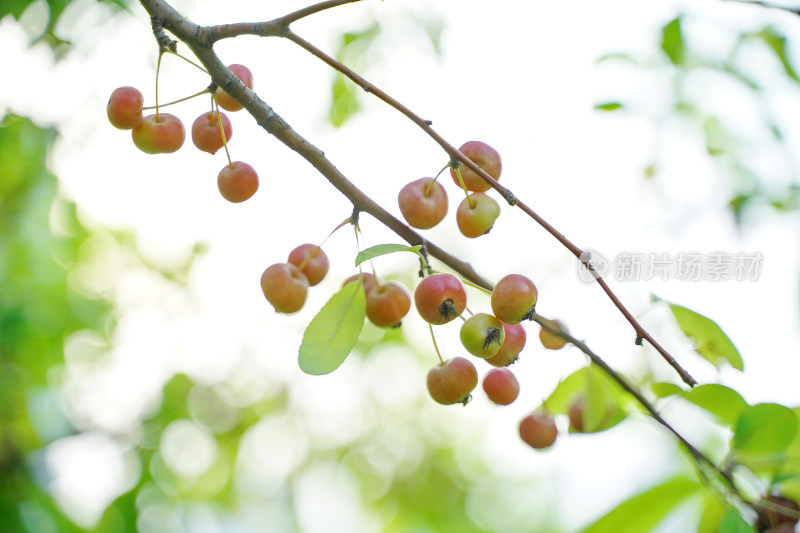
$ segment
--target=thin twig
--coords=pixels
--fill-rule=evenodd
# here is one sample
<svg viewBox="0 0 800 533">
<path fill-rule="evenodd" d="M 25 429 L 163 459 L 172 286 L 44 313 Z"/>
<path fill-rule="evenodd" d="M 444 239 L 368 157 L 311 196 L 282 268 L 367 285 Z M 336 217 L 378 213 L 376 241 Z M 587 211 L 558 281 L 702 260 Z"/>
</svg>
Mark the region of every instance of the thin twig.
<svg viewBox="0 0 800 533">
<path fill-rule="evenodd" d="M 650 416 L 674 435 L 684 446 L 691 455 L 698 461 L 706 464 L 723 479 L 739 496 L 743 497 L 739 492 L 730 473 L 723 470 L 679 433 L 672 425 L 663 418 L 652 403 L 620 374 L 613 369 L 599 356 L 595 353 L 583 342 L 574 337 L 562 328 L 554 327 L 553 321 L 534 312 L 532 319 L 549 332 L 565 340 L 580 349 L 592 362 L 600 368 L 625 390 L 635 398 L 639 404 L 643 406 Z"/>
</svg>

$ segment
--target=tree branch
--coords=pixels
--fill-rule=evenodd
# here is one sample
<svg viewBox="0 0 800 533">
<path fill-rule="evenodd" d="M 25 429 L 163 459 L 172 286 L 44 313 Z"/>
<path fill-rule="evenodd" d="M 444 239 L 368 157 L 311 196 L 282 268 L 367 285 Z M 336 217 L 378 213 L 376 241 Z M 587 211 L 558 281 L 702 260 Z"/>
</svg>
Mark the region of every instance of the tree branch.
<svg viewBox="0 0 800 533">
<path fill-rule="evenodd" d="M 519 199 L 507 188 L 499 184 L 496 180 L 439 135 L 431 126 L 432 122 L 421 118 L 405 106 L 352 70 L 288 29 L 282 35 L 349 78 L 365 91 L 371 93 L 407 117 L 440 145 L 453 161 L 458 161 L 476 172 L 510 204 L 518 207 L 561 243 L 565 247 L 590 271 L 594 271 L 583 251 L 564 236 L 530 207 Z M 646 339 L 675 370 L 687 385 L 694 386 L 698 383 L 640 324 L 601 277 L 596 275 L 595 279 L 613 303 L 635 330 L 637 338 Z"/>
<path fill-rule="evenodd" d="M 639 404 L 643 406 L 650 416 L 675 436 L 683 445 L 698 463 L 705 463 L 728 484 L 736 494 L 746 501 L 738 490 L 730 473 L 725 471 L 718 466 L 707 456 L 693 445 L 684 437 L 669 423 L 663 418 L 652 403 L 620 374 L 613 369 L 599 356 L 590 349 L 587 345 L 570 334 L 554 325 L 553 321 L 535 313 L 531 319 L 538 323 L 542 328 L 574 345 L 586 355 L 592 363 L 598 366 L 627 392 L 636 399 Z"/>
<path fill-rule="evenodd" d="M 423 237 L 392 215 L 360 190 L 326 158 L 323 152 L 300 135 L 267 104 L 248 88 L 223 63 L 202 37 L 203 28 L 190 22 L 172 8 L 163 0 L 139 0 L 152 17 L 156 17 L 164 28 L 171 32 L 191 49 L 209 73 L 214 83 L 221 87 L 244 106 L 260 126 L 305 159 L 318 171 L 360 211 L 370 214 L 411 245 L 424 245 L 428 253 L 467 279 L 488 290 L 492 290 L 493 284 L 485 279 L 468 263 L 457 258 Z"/>
</svg>

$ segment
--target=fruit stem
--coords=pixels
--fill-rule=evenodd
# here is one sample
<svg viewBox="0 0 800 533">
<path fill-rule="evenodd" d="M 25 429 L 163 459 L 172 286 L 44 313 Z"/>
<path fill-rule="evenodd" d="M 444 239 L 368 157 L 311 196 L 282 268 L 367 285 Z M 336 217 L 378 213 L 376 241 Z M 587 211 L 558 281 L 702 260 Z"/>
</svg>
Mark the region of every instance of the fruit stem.
<svg viewBox="0 0 800 533">
<path fill-rule="evenodd" d="M 435 351 L 442 365 L 443 363 L 444 365 L 444 361 L 438 348 L 433 331 L 432 324 L 428 323 L 430 324 L 428 324 L 431 337 Z"/>
<path fill-rule="evenodd" d="M 157 64 L 156 76 L 155 85 L 155 113 L 156 117 L 154 121 L 159 122 L 159 113 L 158 90 L 158 85 L 161 63 L 164 52 L 163 48 L 159 53 Z"/>
<path fill-rule="evenodd" d="M 479 290 L 485 293 L 486 294 L 491 295 L 492 291 L 489 290 L 482 286 L 478 285 L 467 279 L 462 278 L 461 281 L 466 285 Z"/>
<path fill-rule="evenodd" d="M 468 189 L 466 187 L 464 181 L 460 172 L 459 166 L 452 167 L 453 168 L 457 176 L 460 185 L 464 191 L 466 195 L 470 208 L 473 209 L 475 208 L 475 200 L 471 196 Z"/>
<path fill-rule="evenodd" d="M 307 255 L 298 267 L 298 269 L 302 271 L 311 259 L 319 254 L 321 250 L 321 246 L 318 246 L 312 250 L 312 252 Z"/>
<path fill-rule="evenodd" d="M 216 92 L 211 93 L 212 99 L 212 107 L 216 112 L 216 116 L 220 131 L 224 149 L 228 160 L 229 166 L 233 166 L 227 145 L 227 141 L 222 123 L 218 104 L 216 94 Z"/>
<path fill-rule="evenodd" d="M 423 192 L 424 197 L 429 197 L 431 189 L 443 171 L 449 168 L 450 164 L 448 164 L 443 167 L 426 187 L 424 191 Z"/>
<path fill-rule="evenodd" d="M 208 71 L 202 66 L 198 64 L 177 52 L 171 50 L 167 50 L 167 52 L 172 54 L 180 58 L 194 66 L 202 71 L 206 74 L 208 74 Z"/>
<path fill-rule="evenodd" d="M 421 271 L 423 274 L 423 278 L 429 270 L 429 266 L 426 258 L 424 254 L 419 250 L 418 249 L 415 253 L 417 254 L 420 259 L 421 265 Z"/>
<path fill-rule="evenodd" d="M 210 92 L 208 88 L 201 91 L 186 97 L 158 106 L 153 106 L 143 107 L 142 110 L 156 109 L 159 107 L 164 107 L 186 101 L 191 99 L 202 95 L 202 94 Z"/>
</svg>

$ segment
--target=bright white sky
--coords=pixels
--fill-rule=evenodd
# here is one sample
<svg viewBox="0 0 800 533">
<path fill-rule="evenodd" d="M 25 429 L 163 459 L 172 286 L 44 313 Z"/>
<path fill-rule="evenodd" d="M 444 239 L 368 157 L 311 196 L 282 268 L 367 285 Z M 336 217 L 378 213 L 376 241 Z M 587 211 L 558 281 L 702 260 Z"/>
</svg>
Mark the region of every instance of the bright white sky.
<svg viewBox="0 0 800 533">
<path fill-rule="evenodd" d="M 668 70 L 643 71 L 617 63 L 598 66 L 595 59 L 608 52 L 629 51 L 645 57 L 656 53 L 660 26 L 689 5 L 695 14 L 686 24 L 695 45 L 711 54 L 725 54 L 738 27 L 757 29 L 768 20 L 794 36 L 800 31 L 796 17 L 720 2 L 617 1 L 527 2 L 460 0 L 406 0 L 345 6 L 296 24 L 295 31 L 328 51 L 343 30 L 359 30 L 373 14 L 386 29 L 367 77 L 426 118 L 453 144 L 477 138 L 494 145 L 503 156 L 502 182 L 581 247 L 592 247 L 612 257 L 620 252 L 759 251 L 765 258 L 758 282 L 611 282 L 624 302 L 701 382 L 723 382 L 739 390 L 749 402 L 774 401 L 800 405 L 798 339 L 798 217 L 764 212 L 737 235 L 726 209 L 728 182 L 704 156 L 701 132 L 669 122 L 661 133 L 663 173 L 649 183 L 641 177 L 657 132 L 646 118 L 668 111 L 671 79 Z M 301 376 L 295 357 L 304 326 L 352 269 L 355 247 L 351 231 L 340 231 L 325 245 L 333 265 L 328 280 L 312 291 L 305 309 L 294 317 L 276 317 L 257 288 L 260 272 L 302 242 L 320 242 L 351 210 L 348 202 L 305 162 L 257 128 L 243 111 L 233 115 L 232 157 L 249 162 L 261 173 L 261 188 L 252 200 L 236 206 L 221 199 L 214 183 L 225 156 L 201 153 L 189 144 L 170 156 L 149 156 L 137 151 L 126 132 L 115 131 L 105 120 L 105 103 L 114 87 L 138 86 L 152 104 L 156 50 L 143 10 L 134 5 L 132 15 L 101 26 L 106 17 L 93 10 L 76 17 L 64 28 L 65 38 L 82 38 L 69 58 L 56 64 L 44 46 L 26 50 L 24 32 L 8 18 L 0 23 L 0 71 L 13 74 L 0 94 L 0 107 L 58 125 L 63 133 L 51 163 L 88 224 L 135 231 L 143 251 L 156 262 L 176 261 L 199 240 L 211 244 L 210 253 L 197 265 L 187 296 L 168 289 L 139 270 L 125 271 L 126 258 L 110 252 L 89 277 L 94 290 L 114 289 L 123 313 L 112 363 L 73 379 L 71 393 L 77 415 L 91 427 L 121 431 L 157 402 L 162 378 L 179 369 L 202 379 L 241 378 L 243 366 L 263 379 L 262 390 L 286 379 L 314 397 L 303 410 L 324 409 L 329 394 L 341 394 L 357 371 L 347 366 L 325 379 Z M 285 42 L 242 37 L 217 46 L 223 61 L 247 64 L 255 74 L 255 90 L 298 131 L 319 147 L 362 189 L 396 213 L 396 193 L 406 182 L 435 173 L 447 160 L 437 146 L 395 112 L 372 99 L 365 100 L 365 113 L 338 132 L 323 124 L 331 74 L 324 65 Z M 470 413 L 451 416 L 473 428 L 492 416 L 485 443 L 509 447 L 498 471 L 557 473 L 557 491 L 585 504 L 582 515 L 565 508 L 565 524 L 576 526 L 620 498 L 604 484 L 610 477 L 626 481 L 619 493 L 634 491 L 661 477 L 663 467 L 648 464 L 656 446 L 671 454 L 662 437 L 644 425 L 600 437 L 564 439 L 552 453 L 533 455 L 515 440 L 516 421 L 548 394 L 557 381 L 584 361 L 576 350 L 548 354 L 535 348 L 517 369 L 524 391 L 516 403 L 499 414 L 481 398 Z M 506 206 L 492 233 L 477 240 L 462 239 L 451 222 L 429 232 L 431 239 L 470 261 L 491 280 L 510 272 L 526 273 L 540 286 L 540 313 L 559 318 L 614 366 L 673 379 L 665 364 L 633 347 L 634 334 L 598 288 L 578 283 L 572 258 L 553 238 Z M 712 77 L 696 77 L 693 98 L 720 113 L 748 141 L 755 163 L 774 182 L 789 181 L 792 170 L 768 143 L 758 107 L 737 89 Z M 648 305 L 651 292 L 707 315 L 723 326 L 743 355 L 747 372 L 716 371 L 691 353 L 664 312 Z M 266 20 L 306 5 L 301 1 L 220 3 L 183 0 L 174 5 L 199 23 Z M 769 104 L 786 129 L 792 147 L 800 140 L 800 91 L 779 78 L 779 65 L 756 50 L 744 64 L 771 84 Z M 166 57 L 159 98 L 165 102 L 200 90 L 208 81 L 188 64 Z M 408 16 L 443 16 L 443 57 L 437 60 Z M 412 257 L 376 260 L 379 275 L 410 275 L 416 268 Z M 399 241 L 367 216 L 363 216 L 364 245 Z M 631 100 L 636 113 L 604 114 L 593 111 L 595 101 Z M 205 97 L 174 108 L 187 126 L 209 105 Z M 424 325 L 412 316 L 404 323 L 421 350 L 430 350 Z M 443 327 L 437 338 L 446 354 L 458 354 L 457 335 Z M 450 187 L 451 215 L 461 197 Z M 489 304 L 476 295 L 473 312 Z M 178 438 L 194 429 L 177 428 Z M 797 39 L 789 42 L 797 58 Z"/>
</svg>

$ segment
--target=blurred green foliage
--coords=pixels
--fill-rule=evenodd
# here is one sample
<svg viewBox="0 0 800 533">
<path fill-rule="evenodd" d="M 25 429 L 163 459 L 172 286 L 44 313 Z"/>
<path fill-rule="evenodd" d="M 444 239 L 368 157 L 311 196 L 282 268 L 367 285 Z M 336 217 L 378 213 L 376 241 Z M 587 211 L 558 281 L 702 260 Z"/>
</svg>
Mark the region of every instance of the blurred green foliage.
<svg viewBox="0 0 800 533">
<path fill-rule="evenodd" d="M 75 205 L 57 197 L 57 182 L 46 166 L 47 154 L 57 134 L 53 129 L 41 128 L 26 118 L 10 115 L 0 121 L 0 280 L 3 284 L 0 299 L 0 531 L 26 531 L 21 522 L 26 516 L 35 522 L 37 516 L 46 515 L 45 522 L 55 524 L 60 532 L 77 531 L 75 527 L 55 511 L 49 498 L 34 482 L 28 470 L 30 454 L 48 442 L 28 408 L 33 392 L 48 389 L 50 372 L 63 361 L 63 342 L 68 333 L 87 328 L 103 334 L 114 324 L 108 303 L 83 297 L 71 290 L 68 281 L 70 268 L 77 260 L 79 249 L 90 235 L 77 219 Z M 27 515 L 22 509 L 37 510 Z"/>
</svg>

